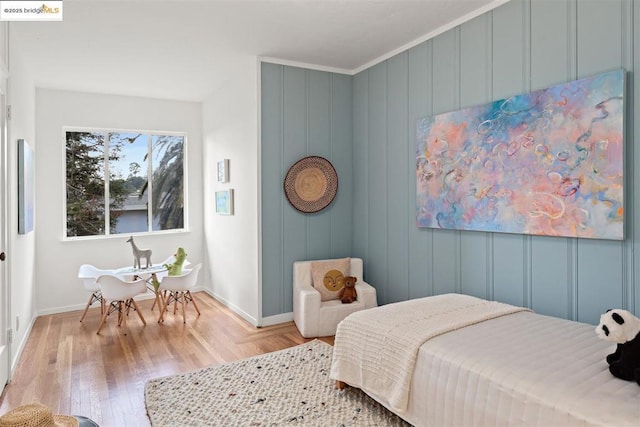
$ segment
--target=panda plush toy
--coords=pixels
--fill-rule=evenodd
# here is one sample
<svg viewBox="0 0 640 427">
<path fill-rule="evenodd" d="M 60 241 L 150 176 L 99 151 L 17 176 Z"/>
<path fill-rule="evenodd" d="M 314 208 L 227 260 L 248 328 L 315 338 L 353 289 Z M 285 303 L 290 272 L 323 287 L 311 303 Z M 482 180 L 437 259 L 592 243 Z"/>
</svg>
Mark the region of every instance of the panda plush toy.
<svg viewBox="0 0 640 427">
<path fill-rule="evenodd" d="M 615 352 L 607 356 L 606 360 L 609 365 L 609 369 L 612 375 L 627 381 L 636 381 L 640 386 L 640 320 L 627 310 L 617 309 L 612 309 L 601 315 L 600 322 L 596 329 L 596 334 L 604 340 L 617 343 Z"/>
</svg>

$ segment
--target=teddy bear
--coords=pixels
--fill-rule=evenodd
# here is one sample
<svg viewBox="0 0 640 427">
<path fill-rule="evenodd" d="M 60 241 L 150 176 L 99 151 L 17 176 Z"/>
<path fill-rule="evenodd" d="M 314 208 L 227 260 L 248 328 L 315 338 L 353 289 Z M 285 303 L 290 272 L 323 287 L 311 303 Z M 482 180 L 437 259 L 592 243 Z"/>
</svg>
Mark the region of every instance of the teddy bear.
<svg viewBox="0 0 640 427">
<path fill-rule="evenodd" d="M 609 365 L 609 369 L 612 375 L 627 381 L 636 381 L 640 386 L 640 319 L 635 316 L 627 310 L 617 309 L 609 310 L 601 315 L 600 322 L 596 329 L 596 334 L 602 339 L 608 341 L 617 343 L 615 352 L 607 356 L 606 360 Z"/>
<path fill-rule="evenodd" d="M 352 276 L 344 277 L 343 282 L 344 285 L 339 294 L 339 298 L 343 304 L 351 303 L 357 299 L 357 293 L 355 287 L 356 281 L 357 283 L 357 278 Z"/>
</svg>

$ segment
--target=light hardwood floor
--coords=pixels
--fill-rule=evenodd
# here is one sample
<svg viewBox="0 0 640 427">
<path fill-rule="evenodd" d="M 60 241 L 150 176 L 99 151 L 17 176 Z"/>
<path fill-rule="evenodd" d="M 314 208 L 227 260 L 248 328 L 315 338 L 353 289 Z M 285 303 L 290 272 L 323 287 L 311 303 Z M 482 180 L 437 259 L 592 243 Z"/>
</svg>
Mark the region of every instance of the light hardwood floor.
<svg viewBox="0 0 640 427">
<path fill-rule="evenodd" d="M 257 329 L 207 294 L 200 292 L 195 294 L 202 315 L 197 318 L 193 307 L 187 306 L 187 324 L 183 325 L 180 313 L 166 315 L 164 324 L 157 324 L 158 309 L 151 310 L 152 300 L 140 301 L 139 306 L 147 322 L 144 327 L 135 314 L 131 313 L 124 329 L 117 327 L 117 317 L 115 313 L 109 317 L 99 336 L 95 334 L 101 316 L 98 304 L 90 309 L 83 323 L 79 322 L 82 311 L 43 316 L 36 320 L 11 383 L 5 389 L 0 399 L 0 415 L 19 405 L 38 401 L 47 405 L 56 413 L 88 416 L 103 427 L 149 426 L 144 403 L 144 386 L 148 379 L 180 373 L 210 365 L 220 364 L 297 345 L 309 341 L 302 337 L 293 322 Z M 333 345 L 333 336 L 322 339 Z"/>
</svg>

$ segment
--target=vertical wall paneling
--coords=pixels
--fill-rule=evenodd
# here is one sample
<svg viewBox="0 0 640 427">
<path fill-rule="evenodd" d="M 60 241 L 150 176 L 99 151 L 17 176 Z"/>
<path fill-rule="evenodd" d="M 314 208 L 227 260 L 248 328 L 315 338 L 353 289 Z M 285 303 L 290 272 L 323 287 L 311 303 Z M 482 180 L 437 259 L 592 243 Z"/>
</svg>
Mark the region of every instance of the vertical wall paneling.
<svg viewBox="0 0 640 427">
<path fill-rule="evenodd" d="M 293 67 L 262 63 L 262 160 L 262 193 L 263 313 L 265 317 L 292 312 L 292 265 L 294 261 L 305 259 L 323 259 L 351 255 L 353 205 L 352 200 L 353 188 L 351 168 L 353 161 L 352 128 L 352 94 L 351 77 Z M 329 207 L 315 214 L 303 214 L 292 207 L 287 200 L 283 190 L 283 181 L 287 171 L 297 160 L 310 155 L 319 155 L 331 161 L 338 174 L 339 186 L 337 196 Z"/>
<path fill-rule="evenodd" d="M 387 62 L 372 67 L 369 71 L 369 104 L 368 131 L 369 201 L 369 212 L 368 237 L 369 241 L 367 267 L 369 274 L 370 283 L 376 287 L 380 301 L 386 302 L 388 287 L 387 275 L 388 269 L 388 256 L 387 187 L 388 176 L 387 163 Z"/>
<path fill-rule="evenodd" d="M 567 60 L 567 80 L 574 80 L 578 78 L 577 71 L 577 0 L 566 0 L 567 19 L 566 21 L 567 33 L 566 56 Z M 568 294 L 567 296 L 569 313 L 568 318 L 574 320 L 578 320 L 578 308 L 577 304 L 578 296 L 578 270 L 579 266 L 578 259 L 578 249 L 579 239 L 570 239 L 570 244 L 568 248 L 568 255 L 570 264 Z"/>
<path fill-rule="evenodd" d="M 408 125 L 409 147 L 408 158 L 409 170 L 406 177 L 407 181 L 409 208 L 407 215 L 409 232 L 408 239 L 409 250 L 408 259 L 408 267 L 409 295 L 410 299 L 433 295 L 433 282 L 432 278 L 433 266 L 433 229 L 416 227 L 416 177 L 415 173 L 416 157 L 416 127 L 418 119 L 432 114 L 432 75 L 431 70 L 432 48 L 432 42 L 428 41 L 408 51 Z"/>
<path fill-rule="evenodd" d="M 460 107 L 468 107 L 490 102 L 490 59 L 491 39 L 487 36 L 490 32 L 490 15 L 486 14 L 460 26 Z M 460 277 L 462 293 L 488 299 L 488 285 L 487 278 L 490 277 L 488 259 L 487 244 L 490 244 L 489 234 L 481 232 L 461 233 Z"/>
<path fill-rule="evenodd" d="M 283 201 L 280 195 L 282 190 L 280 182 L 283 167 L 282 160 L 282 116 L 283 106 L 282 91 L 283 72 L 282 66 L 271 64 L 263 63 L 261 69 L 261 88 L 262 92 L 261 121 L 262 125 L 261 134 L 262 148 L 261 152 L 262 212 L 262 294 L 263 316 L 268 316 L 283 313 L 282 298 L 283 269 L 282 218 Z"/>
<path fill-rule="evenodd" d="M 531 91 L 566 82 L 573 79 L 567 58 L 573 35 L 568 32 L 572 28 L 570 24 L 574 15 L 564 2 L 534 1 L 530 4 L 531 10 L 531 47 L 530 52 L 531 82 Z M 571 286 L 570 275 L 572 271 L 574 259 L 571 255 L 575 239 L 536 237 L 531 237 L 531 307 L 537 312 L 566 318 L 572 315 L 569 297 Z"/>
<path fill-rule="evenodd" d="M 569 263 L 567 247 L 569 239 L 564 238 L 536 236 L 532 238 L 531 253 L 532 291 L 531 308 L 538 313 L 564 318 L 568 318 L 568 288 L 570 284 L 568 278 L 568 267 Z"/>
<path fill-rule="evenodd" d="M 332 145 L 330 127 L 331 119 L 331 90 L 330 73 L 311 70 L 308 73 L 308 83 L 307 87 L 308 95 L 308 146 L 306 152 L 310 155 L 317 155 L 328 159 L 332 158 L 331 153 Z M 331 222 L 332 218 L 328 215 L 307 215 L 308 222 L 307 259 L 318 259 L 331 252 Z"/>
<path fill-rule="evenodd" d="M 623 283 L 622 265 L 624 257 L 624 242 L 605 241 L 595 242 L 582 239 L 578 247 L 578 262 L 580 266 L 578 274 L 578 320 L 595 323 L 604 309 L 626 305 L 622 295 Z M 577 71 L 580 78 L 622 67 L 623 37 L 622 33 L 623 25 L 622 0 L 615 1 L 577 2 L 577 35 L 578 39 L 577 52 Z"/>
<path fill-rule="evenodd" d="M 262 84 L 263 287 L 263 314 L 275 314 L 290 311 L 290 263 L 294 257 L 325 252 L 328 239 L 318 231 L 327 226 L 331 229 L 328 252 L 334 254 L 345 242 L 351 254 L 365 259 L 365 278 L 378 289 L 379 304 L 456 291 L 534 308 L 537 312 L 596 324 L 604 309 L 619 307 L 636 312 L 640 309 L 640 285 L 635 267 L 640 265 L 640 256 L 634 249 L 640 238 L 640 228 L 634 225 L 640 211 L 640 178 L 635 165 L 640 163 L 640 152 L 633 143 L 640 137 L 640 109 L 635 109 L 635 100 L 640 98 L 634 75 L 640 64 L 640 0 L 512 0 L 495 9 L 351 77 L 331 75 L 277 66 L 263 66 Z M 625 153 L 625 241 L 548 237 L 417 228 L 415 224 L 415 147 L 416 123 L 419 118 L 527 92 L 618 68 L 627 70 Z M 328 154 L 341 169 L 348 168 L 347 180 L 351 193 L 346 207 L 339 189 L 339 204 L 329 209 L 330 219 L 294 215 L 281 193 L 281 181 L 290 163 L 313 149 Z M 351 238 L 336 242 L 349 229 Z M 348 224 L 337 220 L 350 215 Z M 341 114 L 346 107 L 352 114 Z"/>
<path fill-rule="evenodd" d="M 354 196 L 353 185 L 353 165 L 358 161 L 354 157 L 354 153 L 352 141 L 353 137 L 352 102 L 353 97 L 352 88 L 352 76 L 332 74 L 330 78 L 331 84 L 330 110 L 331 154 L 332 163 L 339 173 L 339 187 L 337 196 L 330 209 L 331 225 L 331 246 L 330 251 L 331 257 L 338 258 L 354 256 L 352 248 L 353 234 L 353 213 L 355 209 L 353 203 Z"/>
<path fill-rule="evenodd" d="M 631 311 L 635 311 L 635 293 L 633 275 L 633 263 L 634 241 L 633 237 L 634 225 L 629 219 L 628 213 L 635 200 L 633 195 L 630 177 L 635 176 L 635 164 L 628 159 L 634 159 L 634 146 L 628 142 L 633 140 L 634 126 L 633 113 L 629 111 L 625 125 L 625 205 L 627 209 L 625 213 L 625 233 L 626 239 L 623 245 L 624 258 L 622 263 L 623 277 L 622 299 L 624 303 Z M 622 69 L 627 70 L 633 70 L 634 53 L 633 24 L 634 17 L 632 1 L 624 1 L 621 8 L 622 30 Z M 625 93 L 627 106 L 633 105 L 633 83 L 628 80 L 633 75 L 627 71 Z"/>
<path fill-rule="evenodd" d="M 577 64 L 578 78 L 587 77 L 594 74 L 619 68 L 623 65 L 622 55 L 623 51 L 623 3 L 630 0 L 609 0 L 605 1 L 576 1 L 577 13 Z"/>
<path fill-rule="evenodd" d="M 284 169 L 281 175 L 281 184 L 289 167 L 308 153 L 308 71 L 298 68 L 284 67 L 283 111 L 283 157 Z M 292 294 L 291 290 L 292 278 L 292 265 L 295 260 L 308 259 L 309 220 L 308 216 L 300 213 L 286 201 L 283 205 L 282 219 L 283 223 L 283 280 L 281 286 L 282 304 L 285 312 L 290 312 L 292 308 Z"/>
<path fill-rule="evenodd" d="M 521 1 L 512 1 L 492 11 L 492 77 L 492 99 L 501 99 L 524 92 L 526 88 L 522 78 L 525 68 L 524 53 L 527 49 L 522 23 L 528 15 L 528 3 Z M 527 258 L 528 238 L 524 236 L 496 233 L 493 237 L 493 299 L 517 305 L 524 305 L 526 291 L 529 287 L 528 262 Z"/>
<path fill-rule="evenodd" d="M 369 130 L 368 126 L 369 120 L 368 108 L 369 102 L 369 71 L 363 71 L 354 77 L 353 82 L 353 144 L 354 160 L 352 168 L 353 172 L 353 203 L 354 207 L 353 214 L 353 255 L 368 261 L 364 268 L 365 278 L 368 282 L 369 236 L 369 215 L 370 211 L 369 202 L 369 170 L 368 154 L 369 150 L 368 143 Z"/>
<path fill-rule="evenodd" d="M 388 172 L 387 187 L 387 204 L 388 278 L 387 302 L 403 301 L 409 299 L 408 274 L 408 230 L 407 211 L 411 209 L 406 190 L 407 186 L 407 172 L 410 168 L 407 159 L 408 153 L 414 145 L 407 136 L 408 80 L 408 53 L 404 52 L 390 59 L 387 68 L 388 77 L 387 142 L 387 168 Z"/>
<path fill-rule="evenodd" d="M 593 323 L 598 323 L 601 314 L 608 308 L 619 308 L 626 307 L 622 299 L 623 279 L 622 265 L 623 261 L 623 253 L 621 243 L 613 241 L 581 240 L 579 244 L 579 262 L 580 266 L 578 278 L 579 282 L 578 305 L 578 321 Z"/>
<path fill-rule="evenodd" d="M 640 226 L 635 226 L 635 220 L 640 210 L 640 174 L 636 165 L 640 165 L 640 149 L 635 149 L 635 141 L 640 141 L 640 125 L 635 127 L 634 123 L 640 123 L 640 108 L 635 108 L 635 101 L 640 100 L 640 87 L 633 71 L 640 70 L 640 43 L 637 42 L 640 30 L 640 1 L 635 0 L 632 4 L 632 12 L 628 14 L 633 16 L 633 23 L 627 27 L 627 38 L 631 38 L 633 47 L 631 67 L 627 70 L 627 95 L 631 95 L 627 102 L 628 120 L 627 126 L 626 143 L 627 184 L 626 193 L 628 202 L 625 213 L 627 243 L 630 247 L 631 260 L 628 264 L 628 276 L 630 281 L 629 292 L 629 307 L 640 317 L 640 274 L 636 274 L 635 266 L 640 266 L 640 251 L 635 250 L 640 240 Z"/>
<path fill-rule="evenodd" d="M 433 100 L 433 114 L 455 110 L 459 102 L 459 83 L 457 78 L 459 74 L 458 31 L 450 31 L 432 39 L 433 57 L 431 65 L 433 76 L 432 86 Z M 433 264 L 438 267 L 433 270 L 433 283 L 435 295 L 459 290 L 459 275 L 458 260 L 460 231 L 442 230 L 435 229 L 433 233 Z"/>
</svg>

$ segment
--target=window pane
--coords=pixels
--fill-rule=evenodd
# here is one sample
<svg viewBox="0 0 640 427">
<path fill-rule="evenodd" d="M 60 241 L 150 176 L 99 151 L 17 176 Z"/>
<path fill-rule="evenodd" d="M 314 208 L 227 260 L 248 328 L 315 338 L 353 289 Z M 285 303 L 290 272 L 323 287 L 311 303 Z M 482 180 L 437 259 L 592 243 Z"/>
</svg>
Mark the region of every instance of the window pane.
<svg viewBox="0 0 640 427">
<path fill-rule="evenodd" d="M 91 131 L 66 131 L 67 237 L 136 233 L 184 228 L 184 175 L 183 168 L 185 136 L 151 135 L 136 131 L 111 132 L 95 130 Z"/>
<path fill-rule="evenodd" d="M 148 231 L 148 216 L 147 193 L 141 193 L 147 181 L 147 165 L 148 139 L 147 135 L 136 133 L 109 133 L 109 171 L 110 179 L 109 184 L 110 206 L 110 234 L 117 234 Z"/>
<path fill-rule="evenodd" d="M 153 219 L 152 230 L 159 230 L 180 229 L 184 227 L 183 212 L 184 177 L 183 170 L 184 136 L 164 136 L 152 135 L 153 158 L 152 165 L 153 169 L 151 186 L 152 194 L 152 211 Z"/>
<path fill-rule="evenodd" d="M 66 192 L 67 236 L 71 237 L 76 236 L 105 235 L 105 212 L 104 193 L 105 189 L 104 174 L 104 153 L 105 139 L 103 134 L 88 132 L 66 132 Z"/>
</svg>

